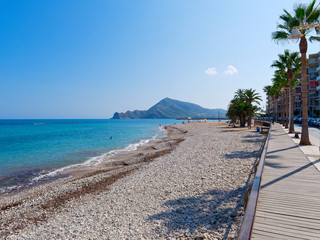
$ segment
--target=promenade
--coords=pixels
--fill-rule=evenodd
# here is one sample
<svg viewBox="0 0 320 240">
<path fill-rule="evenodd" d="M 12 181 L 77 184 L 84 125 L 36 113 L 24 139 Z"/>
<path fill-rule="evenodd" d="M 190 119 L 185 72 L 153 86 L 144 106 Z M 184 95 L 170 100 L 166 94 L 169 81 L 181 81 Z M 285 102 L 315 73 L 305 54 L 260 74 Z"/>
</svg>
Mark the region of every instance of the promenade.
<svg viewBox="0 0 320 240">
<path fill-rule="evenodd" d="M 315 151 L 315 146 L 313 146 L 312 154 L 305 154 L 294 142 L 291 135 L 288 135 L 284 129 L 278 124 L 274 124 L 271 129 L 270 138 L 262 179 L 255 220 L 252 233 L 252 239 L 320 239 L 320 171 L 314 166 L 320 163 L 318 155 L 320 151 Z"/>
</svg>

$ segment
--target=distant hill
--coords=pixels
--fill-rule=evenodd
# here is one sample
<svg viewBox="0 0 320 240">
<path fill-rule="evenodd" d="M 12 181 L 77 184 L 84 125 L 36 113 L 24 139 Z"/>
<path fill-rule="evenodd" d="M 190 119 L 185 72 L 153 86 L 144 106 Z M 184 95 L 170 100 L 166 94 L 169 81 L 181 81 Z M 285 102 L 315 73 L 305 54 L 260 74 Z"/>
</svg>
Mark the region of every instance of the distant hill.
<svg viewBox="0 0 320 240">
<path fill-rule="evenodd" d="M 192 103 L 184 102 L 168 98 L 165 98 L 147 110 L 139 111 L 141 110 L 130 111 L 124 112 L 126 113 L 121 113 L 115 112 L 112 119 L 164 119 L 184 118 L 188 117 L 195 118 L 216 118 L 221 117 L 221 118 L 225 117 L 226 110 L 222 109 L 208 109 Z"/>
</svg>

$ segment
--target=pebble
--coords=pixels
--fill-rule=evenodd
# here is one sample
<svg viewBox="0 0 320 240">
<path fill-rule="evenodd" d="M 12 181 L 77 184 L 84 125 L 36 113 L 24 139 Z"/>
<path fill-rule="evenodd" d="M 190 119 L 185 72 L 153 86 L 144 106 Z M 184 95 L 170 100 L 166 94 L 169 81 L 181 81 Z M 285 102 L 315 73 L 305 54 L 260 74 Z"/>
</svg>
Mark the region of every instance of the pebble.
<svg viewBox="0 0 320 240">
<path fill-rule="evenodd" d="M 11 232 L 6 239 L 231 239 L 235 238 L 242 220 L 244 208 L 243 197 L 244 192 L 249 188 L 253 178 L 250 174 L 257 159 L 263 140 L 263 136 L 247 129 L 241 129 L 229 128 L 212 123 L 189 123 L 174 126 L 185 130 L 186 140 L 181 142 L 176 149 L 169 154 L 160 157 L 136 171 L 112 184 L 109 191 L 102 192 L 97 195 L 84 195 L 80 198 L 71 200 L 65 203 L 64 207 L 44 221 L 34 224 L 30 223 L 26 228 L 19 229 L 19 222 L 15 229 L 11 228 Z M 48 190 L 47 194 L 38 196 L 42 201 L 51 199 L 52 194 L 62 192 L 65 185 L 52 185 Z M 8 218 L 13 214 L 19 214 L 19 211 L 5 211 L 0 214 L 1 219 Z M 25 200 L 25 208 L 30 204 L 37 204 L 38 200 L 34 201 Z M 73 184 L 69 183 L 68 188 Z"/>
</svg>

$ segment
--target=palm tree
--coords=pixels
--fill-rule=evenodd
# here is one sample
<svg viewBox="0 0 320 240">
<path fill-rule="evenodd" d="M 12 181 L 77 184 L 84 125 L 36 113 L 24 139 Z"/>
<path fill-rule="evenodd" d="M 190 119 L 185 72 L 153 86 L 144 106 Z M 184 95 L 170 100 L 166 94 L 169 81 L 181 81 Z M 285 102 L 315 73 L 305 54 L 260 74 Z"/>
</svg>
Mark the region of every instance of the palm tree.
<svg viewBox="0 0 320 240">
<path fill-rule="evenodd" d="M 249 89 L 238 89 L 235 93 L 234 98 L 230 101 L 226 115 L 232 120 L 235 121 L 238 117 L 240 121 L 240 127 L 245 127 L 245 123 L 248 116 L 249 116 L 248 120 L 248 124 L 249 128 L 251 128 L 250 124 L 253 113 L 255 113 L 259 111 L 261 109 L 251 104 L 255 102 L 259 104 L 259 101 L 261 101 L 261 98 L 258 93 L 255 92 L 255 90 Z"/>
<path fill-rule="evenodd" d="M 294 109 L 293 88 L 293 77 L 297 74 L 299 73 L 301 64 L 301 58 L 299 57 L 299 53 L 297 52 L 290 53 L 290 51 L 285 49 L 284 54 L 278 54 L 279 60 L 275 60 L 271 66 L 271 67 L 275 67 L 280 71 L 284 73 L 288 79 L 289 87 L 289 101 L 290 111 L 289 111 L 285 111 L 290 114 L 289 119 L 290 119 L 289 124 L 290 122 L 289 133 L 293 133 L 294 131 L 294 124 L 293 120 L 294 116 Z M 286 117 L 286 128 L 288 122 Z"/>
<path fill-rule="evenodd" d="M 284 14 L 280 15 L 280 19 L 284 22 L 282 24 L 278 24 L 277 27 L 279 30 L 272 33 L 272 38 L 276 41 L 287 41 L 289 36 L 292 32 L 293 28 L 301 25 L 305 23 L 310 24 L 317 22 L 320 15 L 320 11 L 314 8 L 316 1 L 317 0 L 313 0 L 310 4 L 300 4 L 294 7 L 294 15 L 292 15 L 286 10 L 284 10 Z M 301 55 L 301 74 L 302 96 L 302 130 L 300 144 L 303 145 L 311 145 L 309 138 L 308 127 L 308 100 L 307 77 L 307 61 L 306 57 L 307 47 L 307 41 L 306 37 L 311 34 L 312 29 L 304 29 L 300 31 L 303 35 L 300 39 L 299 47 Z M 314 36 L 310 36 L 308 41 L 312 42 L 313 40 L 320 41 L 320 37 Z"/>
<path fill-rule="evenodd" d="M 252 111 L 252 103 L 255 103 L 260 104 L 260 101 L 262 101 L 261 97 L 255 90 L 251 89 L 246 89 L 244 92 L 244 96 L 245 100 L 249 105 L 249 115 L 248 124 L 248 128 L 251 129 L 251 125 Z"/>
<path fill-rule="evenodd" d="M 248 105 L 243 101 L 239 98 L 236 98 L 232 99 L 228 107 L 228 110 L 226 114 L 234 123 L 238 117 L 240 121 L 240 127 L 244 127 L 245 125 L 246 114 L 248 110 Z"/>
<path fill-rule="evenodd" d="M 270 104 L 272 96 L 272 86 L 270 85 L 266 85 L 263 89 L 264 92 L 266 93 L 268 101 L 267 105 L 268 111 L 268 118 L 270 121 Z"/>
<path fill-rule="evenodd" d="M 243 89 L 238 89 L 235 93 L 234 99 L 231 102 L 236 110 L 237 111 L 240 122 L 240 127 L 245 127 L 246 118 L 249 107 L 246 101 L 245 100 L 245 90 Z"/>
<path fill-rule="evenodd" d="M 241 99 L 243 100 L 245 95 L 245 90 L 243 89 L 237 89 L 237 91 L 235 93 L 234 98 Z"/>
<path fill-rule="evenodd" d="M 277 113 L 277 103 L 276 101 L 279 94 L 280 89 L 277 89 L 277 86 L 273 84 L 274 85 L 266 85 L 263 89 L 266 94 L 268 97 L 268 117 L 270 120 L 270 105 L 272 104 L 273 107 L 272 112 L 273 113 L 272 115 L 273 123 L 277 118 L 278 114 Z"/>
<path fill-rule="evenodd" d="M 273 84 L 272 86 L 272 90 L 271 93 L 273 97 L 273 102 L 274 100 L 273 104 L 275 108 L 274 110 L 273 119 L 277 119 L 276 120 L 278 123 L 278 116 L 279 118 L 278 109 L 278 98 L 280 94 L 280 90 L 277 86 Z"/>
<path fill-rule="evenodd" d="M 276 95 L 280 95 L 280 100 L 281 122 L 279 122 L 283 125 L 285 125 L 285 120 L 284 122 L 285 117 L 284 116 L 285 108 L 284 95 L 283 91 L 280 90 L 284 88 L 288 85 L 288 80 L 285 75 L 283 71 L 277 70 L 276 70 L 272 79 L 273 85 L 276 90 L 278 94 Z"/>
</svg>

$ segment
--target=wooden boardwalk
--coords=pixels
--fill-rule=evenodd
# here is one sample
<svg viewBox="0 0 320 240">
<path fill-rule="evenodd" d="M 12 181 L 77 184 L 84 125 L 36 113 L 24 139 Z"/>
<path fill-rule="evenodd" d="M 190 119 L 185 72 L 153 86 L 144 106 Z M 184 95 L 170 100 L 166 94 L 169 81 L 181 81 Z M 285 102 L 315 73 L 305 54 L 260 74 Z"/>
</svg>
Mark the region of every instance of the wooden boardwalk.
<svg viewBox="0 0 320 240">
<path fill-rule="evenodd" d="M 320 173 L 284 131 L 279 124 L 274 124 L 271 130 L 270 138 L 262 179 L 255 219 L 251 239 L 314 239 L 320 239 Z"/>
</svg>

